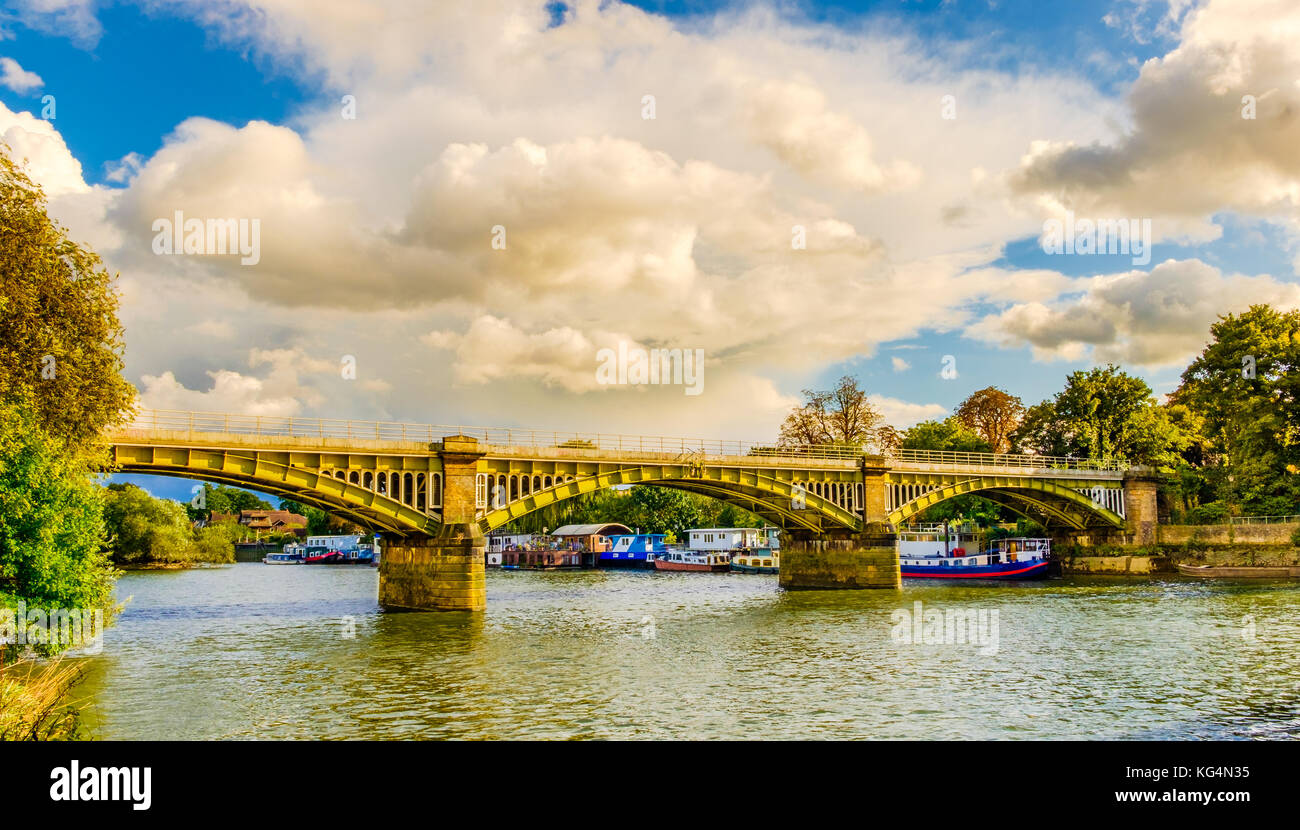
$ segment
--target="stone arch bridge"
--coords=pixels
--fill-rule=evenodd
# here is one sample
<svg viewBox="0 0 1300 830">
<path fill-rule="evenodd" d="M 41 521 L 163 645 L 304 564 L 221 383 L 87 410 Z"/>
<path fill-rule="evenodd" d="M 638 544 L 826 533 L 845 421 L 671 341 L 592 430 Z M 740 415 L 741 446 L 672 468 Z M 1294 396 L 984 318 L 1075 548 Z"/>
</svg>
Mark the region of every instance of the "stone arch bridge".
<svg viewBox="0 0 1300 830">
<path fill-rule="evenodd" d="M 977 494 L 1064 533 L 1127 532 L 1141 539 L 1154 533 L 1155 485 L 1149 471 L 1116 462 L 1037 456 L 916 451 L 872 452 L 870 448 L 818 447 L 782 448 L 748 442 L 205 413 L 148 410 L 108 438 L 117 470 L 230 484 L 288 497 L 349 519 L 385 535 L 385 554 L 381 559 L 380 601 L 389 608 L 483 608 L 483 534 L 548 505 L 612 486 L 653 484 L 715 497 L 751 511 L 788 531 L 781 580 L 787 587 L 878 587 L 898 584 L 897 556 L 892 554 L 892 531 L 929 507 L 956 496 Z M 802 552 L 811 568 L 800 569 Z M 833 568 L 827 559 L 845 560 Z"/>
</svg>

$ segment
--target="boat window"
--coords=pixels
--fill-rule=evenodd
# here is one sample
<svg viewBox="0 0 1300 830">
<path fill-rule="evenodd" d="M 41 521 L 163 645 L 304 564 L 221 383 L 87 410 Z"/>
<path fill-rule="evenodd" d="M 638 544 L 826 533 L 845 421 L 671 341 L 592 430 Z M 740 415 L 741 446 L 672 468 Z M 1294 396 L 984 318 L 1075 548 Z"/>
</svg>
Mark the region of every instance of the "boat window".
<svg viewBox="0 0 1300 830">
<path fill-rule="evenodd" d="M 763 566 L 766 567 L 770 567 L 772 563 L 771 560 L 763 560 Z"/>
</svg>

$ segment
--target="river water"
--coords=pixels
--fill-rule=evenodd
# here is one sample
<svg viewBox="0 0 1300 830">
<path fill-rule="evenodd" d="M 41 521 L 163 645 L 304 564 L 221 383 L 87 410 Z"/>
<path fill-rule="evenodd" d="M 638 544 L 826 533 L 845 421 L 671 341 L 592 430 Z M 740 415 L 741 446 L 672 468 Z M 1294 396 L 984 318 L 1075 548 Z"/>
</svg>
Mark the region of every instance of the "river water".
<svg viewBox="0 0 1300 830">
<path fill-rule="evenodd" d="M 1181 578 L 1078 577 L 1019 584 L 912 584 L 900 591 L 783 592 L 773 576 L 599 571 L 537 573 L 489 571 L 486 613 L 382 613 L 376 604 L 377 570 L 368 567 L 282 566 L 243 563 L 223 568 L 125 574 L 117 595 L 129 601 L 98 655 L 84 658 L 92 735 L 104 739 L 423 738 L 839 738 L 992 739 L 1111 738 L 1300 738 L 1300 583 L 1210 583 Z M 909 624 L 918 602 L 929 615 L 973 612 L 978 642 L 926 642 L 926 630 Z M 904 641 L 919 629 L 922 643 Z"/>
</svg>

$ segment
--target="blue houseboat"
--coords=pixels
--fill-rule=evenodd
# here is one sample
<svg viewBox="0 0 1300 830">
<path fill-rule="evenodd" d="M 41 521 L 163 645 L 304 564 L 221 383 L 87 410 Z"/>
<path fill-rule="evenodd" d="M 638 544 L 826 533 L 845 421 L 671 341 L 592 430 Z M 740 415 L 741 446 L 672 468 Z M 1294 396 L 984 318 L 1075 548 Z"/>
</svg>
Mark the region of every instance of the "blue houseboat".
<svg viewBox="0 0 1300 830">
<path fill-rule="evenodd" d="M 609 537 L 613 543 L 611 549 L 599 553 L 599 567 L 632 568 L 654 568 L 657 556 L 665 552 L 667 548 L 664 542 L 665 534 L 635 534 L 613 535 Z"/>
<path fill-rule="evenodd" d="M 945 530 L 941 527 L 899 532 L 898 539 L 901 573 L 904 578 L 969 579 L 1033 579 L 1045 577 L 1048 571 L 1051 540 L 1044 538 L 1005 538 L 992 541 L 984 551 L 977 551 L 974 534 Z"/>
</svg>

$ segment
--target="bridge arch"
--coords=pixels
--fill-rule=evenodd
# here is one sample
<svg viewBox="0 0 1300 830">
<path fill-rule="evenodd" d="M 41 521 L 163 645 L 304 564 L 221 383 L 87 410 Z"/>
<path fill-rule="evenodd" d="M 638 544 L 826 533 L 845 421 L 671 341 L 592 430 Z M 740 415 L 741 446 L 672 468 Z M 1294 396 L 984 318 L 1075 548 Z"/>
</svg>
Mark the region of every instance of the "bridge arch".
<svg viewBox="0 0 1300 830">
<path fill-rule="evenodd" d="M 1124 529 L 1126 520 L 1116 513 L 1094 502 L 1091 498 L 1068 487 L 1049 480 L 1004 476 L 981 476 L 933 489 L 894 509 L 887 518 L 896 528 L 938 503 L 962 495 L 978 495 L 1015 511 L 1029 518 L 1038 519 L 1026 510 L 1031 507 L 1039 509 L 1051 519 L 1076 530 L 1099 526 Z"/>
<path fill-rule="evenodd" d="M 479 520 L 480 528 L 486 533 L 542 508 L 579 496 L 621 485 L 655 485 L 714 497 L 755 513 L 781 526 L 819 531 L 832 528 L 860 530 L 862 523 L 858 515 L 795 483 L 753 470 L 681 466 L 658 467 L 630 467 L 564 480 L 558 478 L 553 486 L 520 496 L 501 507 L 489 507 Z M 792 506 L 796 501 L 803 504 L 802 509 Z"/>
<path fill-rule="evenodd" d="M 158 459 L 154 453 L 134 454 L 119 446 L 114 449 L 116 471 L 197 480 L 246 488 L 292 499 L 342 517 L 371 530 L 382 531 L 398 536 L 421 536 L 435 533 L 439 523 L 438 518 L 352 481 L 354 475 L 282 464 L 265 459 L 220 451 L 188 450 L 182 463 L 170 458 Z"/>
</svg>

